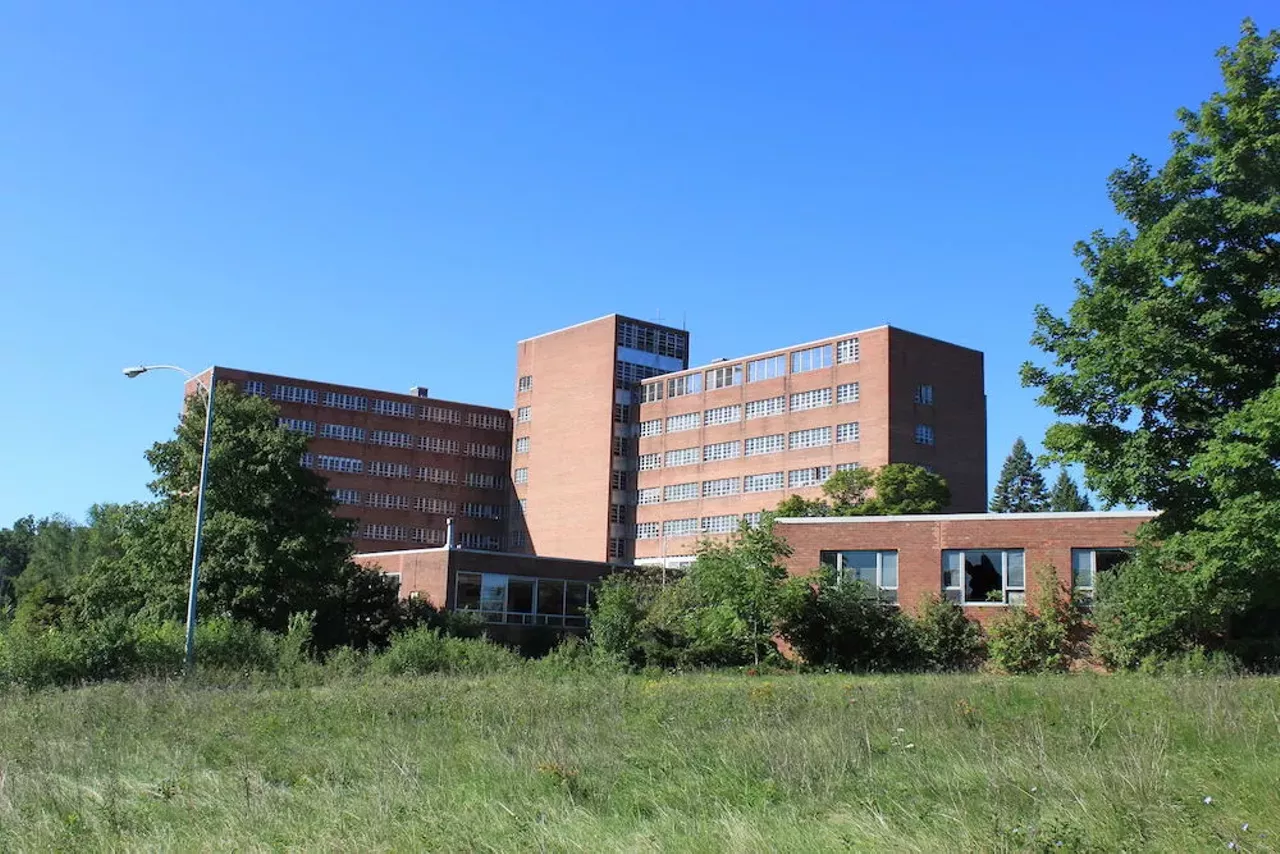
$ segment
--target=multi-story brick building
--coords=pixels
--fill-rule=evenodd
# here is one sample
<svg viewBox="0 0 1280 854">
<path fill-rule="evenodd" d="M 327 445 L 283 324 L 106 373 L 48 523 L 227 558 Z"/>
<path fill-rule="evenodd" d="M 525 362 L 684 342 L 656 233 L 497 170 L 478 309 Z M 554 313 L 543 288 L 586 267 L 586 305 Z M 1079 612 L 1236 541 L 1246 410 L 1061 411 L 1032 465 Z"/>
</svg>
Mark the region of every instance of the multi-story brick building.
<svg viewBox="0 0 1280 854">
<path fill-rule="evenodd" d="M 447 519 L 455 518 L 457 542 L 471 549 L 502 549 L 509 507 L 508 461 L 511 443 L 511 417 L 506 410 L 428 398 L 425 387 L 401 394 L 226 368 L 216 366 L 187 383 L 187 394 L 194 393 L 197 382 L 206 383 L 214 370 L 219 383 L 232 382 L 243 392 L 268 398 L 280 408 L 280 425 L 306 434 L 311 441 L 302 462 L 325 477 L 339 505 L 338 516 L 358 520 L 353 543 L 359 552 L 445 544 Z"/>
<path fill-rule="evenodd" d="M 689 369 L 687 332 L 613 315 L 519 342 L 512 472 L 517 503 L 513 517 L 513 541 L 536 553 L 590 560 L 614 560 L 679 565 L 690 562 L 698 539 L 735 530 L 740 520 L 774 507 L 789 494 L 818 498 L 823 480 L 843 467 L 905 462 L 928 466 L 949 480 L 955 511 L 980 512 L 986 505 L 986 424 L 982 353 L 886 326 Z"/>
</svg>

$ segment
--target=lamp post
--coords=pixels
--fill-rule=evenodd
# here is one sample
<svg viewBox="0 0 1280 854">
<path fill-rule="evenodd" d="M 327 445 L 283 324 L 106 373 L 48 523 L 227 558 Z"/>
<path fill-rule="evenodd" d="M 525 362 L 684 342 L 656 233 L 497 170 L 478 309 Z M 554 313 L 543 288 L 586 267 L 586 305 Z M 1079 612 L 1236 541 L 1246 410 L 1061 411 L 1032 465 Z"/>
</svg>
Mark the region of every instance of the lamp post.
<svg viewBox="0 0 1280 854">
<path fill-rule="evenodd" d="M 189 675 L 194 672 L 195 658 L 195 633 L 199 576 L 206 491 L 214 414 L 214 393 L 216 385 L 216 367 L 210 369 L 209 383 L 205 388 L 207 397 L 206 414 L 197 500 L 196 520 L 188 599 L 185 645 L 185 672 Z M 148 365 L 125 368 L 123 372 L 126 377 L 132 379 L 146 372 L 156 370 L 172 370 L 181 373 L 188 379 L 194 379 L 199 385 L 203 385 L 193 374 L 177 366 L 169 365 Z"/>
</svg>

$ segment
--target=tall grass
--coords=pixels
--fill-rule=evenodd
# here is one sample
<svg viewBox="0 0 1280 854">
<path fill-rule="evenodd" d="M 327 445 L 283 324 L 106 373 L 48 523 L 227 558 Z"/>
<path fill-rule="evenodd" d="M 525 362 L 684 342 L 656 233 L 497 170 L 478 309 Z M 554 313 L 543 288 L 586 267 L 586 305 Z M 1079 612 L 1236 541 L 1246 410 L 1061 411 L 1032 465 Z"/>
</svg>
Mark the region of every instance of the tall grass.
<svg viewBox="0 0 1280 854">
<path fill-rule="evenodd" d="M 369 672 L 311 687 L 203 688 L 158 681 L 0 694 L 0 850 L 166 849 L 170 850 L 705 851 L 1112 851 L 1275 850 L 1279 832 L 1280 681 L 1272 679 L 931 676 L 888 677 L 687 675 L 653 678 L 603 674 L 550 676 L 530 665 L 486 676 L 393 677 Z"/>
</svg>

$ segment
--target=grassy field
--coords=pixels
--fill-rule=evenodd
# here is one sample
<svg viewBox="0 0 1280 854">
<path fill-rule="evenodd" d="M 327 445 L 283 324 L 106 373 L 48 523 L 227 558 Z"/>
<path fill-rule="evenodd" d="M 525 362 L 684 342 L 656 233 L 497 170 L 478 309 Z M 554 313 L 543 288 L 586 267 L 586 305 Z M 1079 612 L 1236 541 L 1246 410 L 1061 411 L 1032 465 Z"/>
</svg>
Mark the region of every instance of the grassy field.
<svg viewBox="0 0 1280 854">
<path fill-rule="evenodd" d="M 0 849 L 587 851 L 961 851 L 1276 850 L 1280 837 L 1280 681 L 1269 679 L 1090 677 L 999 678 L 980 676 L 894 677 L 787 676 L 551 677 L 524 671 L 491 677 L 361 678 L 313 688 L 191 688 L 158 682 L 0 695 Z"/>
</svg>

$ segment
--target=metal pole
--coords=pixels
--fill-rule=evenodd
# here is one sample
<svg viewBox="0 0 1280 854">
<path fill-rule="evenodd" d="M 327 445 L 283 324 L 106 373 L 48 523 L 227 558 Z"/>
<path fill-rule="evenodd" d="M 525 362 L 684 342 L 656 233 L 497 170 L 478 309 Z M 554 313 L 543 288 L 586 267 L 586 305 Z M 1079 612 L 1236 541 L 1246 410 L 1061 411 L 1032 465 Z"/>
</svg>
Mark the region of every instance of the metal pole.
<svg viewBox="0 0 1280 854">
<path fill-rule="evenodd" d="M 197 502 L 196 521 L 187 613 L 185 648 L 185 670 L 188 676 L 193 674 L 195 665 L 195 635 L 197 611 L 197 598 L 198 590 L 206 491 L 214 418 L 214 392 L 216 385 L 216 369 L 211 369 L 207 392 L 206 420 L 205 424 Z"/>
</svg>

